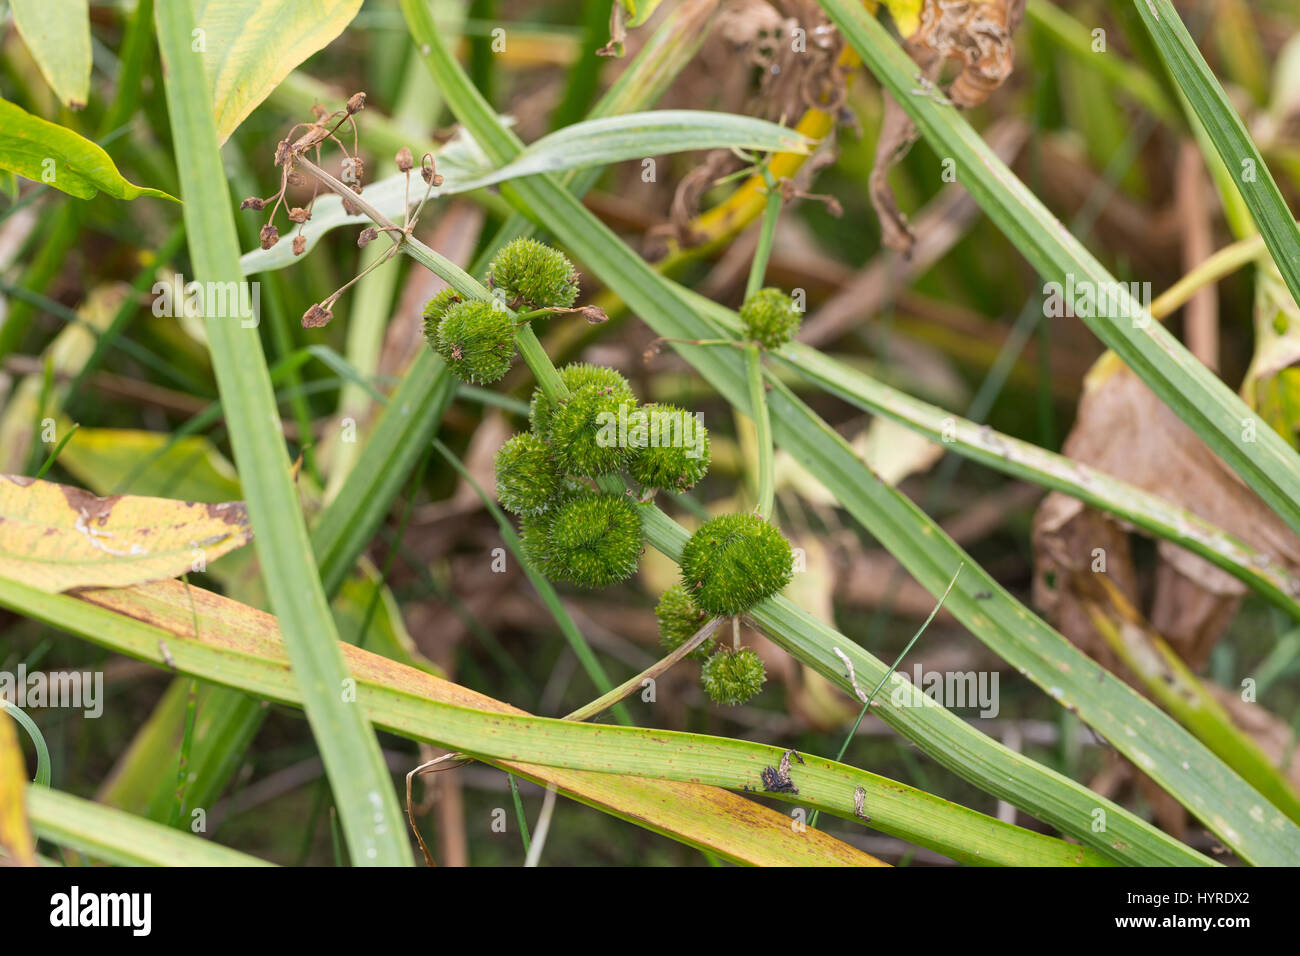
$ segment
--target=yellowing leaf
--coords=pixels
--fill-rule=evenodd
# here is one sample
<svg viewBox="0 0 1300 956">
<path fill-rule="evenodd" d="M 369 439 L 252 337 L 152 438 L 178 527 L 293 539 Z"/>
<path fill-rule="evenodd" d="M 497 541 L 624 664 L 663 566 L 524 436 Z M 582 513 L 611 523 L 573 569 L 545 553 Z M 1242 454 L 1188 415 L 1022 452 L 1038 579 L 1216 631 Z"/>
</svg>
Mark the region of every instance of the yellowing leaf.
<svg viewBox="0 0 1300 956">
<path fill-rule="evenodd" d="M 51 593 L 86 587 L 118 587 L 175 577 L 201 567 L 252 539 L 247 514 L 243 503 L 201 504 L 157 498 L 118 496 L 100 498 L 78 488 L 18 476 L 0 475 L 0 575 Z"/>
<path fill-rule="evenodd" d="M 359 11 L 363 0 L 192 0 L 196 29 L 194 48 L 201 53 L 213 94 L 214 110 L 220 141 L 224 141 L 293 69 L 335 39 Z"/>
<path fill-rule="evenodd" d="M 879 860 L 816 828 L 796 831 L 788 816 L 720 787 L 677 780 L 573 769 L 496 756 L 475 750 L 487 762 L 537 782 L 555 784 L 562 794 L 623 819 L 744 864 L 778 866 L 843 865 L 884 866 Z M 233 665 L 219 678 L 236 686 L 246 676 L 262 675 L 245 688 L 256 694 L 300 704 L 301 694 L 292 676 L 276 617 L 208 591 L 174 581 L 138 587 L 79 593 L 78 600 L 148 625 L 149 645 L 135 644 L 130 620 L 120 630 L 129 640 L 116 648 L 137 658 L 159 654 L 156 627 L 170 632 L 166 647 L 180 669 L 219 657 Z M 358 682 L 358 703 L 376 725 L 425 740 L 425 735 L 397 725 L 382 708 L 390 701 L 419 710 L 449 704 L 481 711 L 476 719 L 491 727 L 493 714 L 527 717 L 524 711 L 455 683 L 349 644 L 341 647 L 350 674 Z M 431 710 L 421 724 L 436 726 L 439 718 Z M 209 678 L 214 674 L 199 666 L 193 673 Z M 276 691 L 260 683 L 262 677 L 276 682 Z"/>
<path fill-rule="evenodd" d="M 888 9 L 895 24 L 901 36 L 905 38 L 912 36 L 916 31 L 919 25 L 920 12 L 923 6 L 923 0 L 883 0 L 883 5 Z"/>
<path fill-rule="evenodd" d="M 18 864 L 28 866 L 35 864 L 35 847 L 28 824 L 25 806 L 26 770 L 14 721 L 6 714 L 0 717 L 0 849 Z"/>
<path fill-rule="evenodd" d="M 42 74 L 63 103 L 73 109 L 83 108 L 88 100 L 92 62 L 91 38 L 88 0 L 9 0 L 15 25 Z"/>
</svg>

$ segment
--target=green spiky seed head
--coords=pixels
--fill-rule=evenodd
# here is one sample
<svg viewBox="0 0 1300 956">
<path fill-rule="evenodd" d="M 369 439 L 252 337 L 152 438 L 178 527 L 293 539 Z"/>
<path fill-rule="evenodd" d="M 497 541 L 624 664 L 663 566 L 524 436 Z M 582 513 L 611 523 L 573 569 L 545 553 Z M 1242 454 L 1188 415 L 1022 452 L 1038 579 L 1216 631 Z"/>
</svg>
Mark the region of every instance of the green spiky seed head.
<svg viewBox="0 0 1300 956">
<path fill-rule="evenodd" d="M 630 385 L 620 373 L 611 368 L 578 362 L 570 364 L 559 370 L 560 377 L 569 392 L 575 392 L 587 386 L 592 386 L 618 396 L 620 401 L 635 404 L 635 398 Z M 552 404 L 539 385 L 534 391 L 530 405 L 530 421 L 534 433 L 543 438 L 547 437 L 552 409 Z"/>
<path fill-rule="evenodd" d="M 523 523 L 523 541 L 525 553 L 536 569 L 549 578 L 591 588 L 604 587 L 626 579 L 635 571 L 642 551 L 641 520 L 636 505 L 625 495 L 588 492 L 574 494 L 543 514 L 525 519 Z"/>
<path fill-rule="evenodd" d="M 683 491 L 693 486 L 706 475 L 710 462 L 710 451 L 707 432 L 698 417 L 672 405 L 655 403 L 643 406 L 630 416 L 634 423 L 628 430 L 630 444 L 634 445 L 628 469 L 633 478 L 647 488 L 658 488 Z M 636 432 L 636 422 L 644 424 L 646 433 L 643 437 Z"/>
<path fill-rule="evenodd" d="M 571 261 L 561 252 L 531 238 L 519 238 L 503 246 L 489 266 L 488 283 L 494 290 L 500 290 L 512 308 L 526 306 L 535 309 L 555 307 L 568 308 L 575 302 L 579 292 L 578 275 Z"/>
<path fill-rule="evenodd" d="M 502 507 L 520 516 L 537 515 L 549 510 L 561 498 L 565 486 L 564 477 L 555 464 L 548 446 L 531 433 L 522 433 L 514 436 L 499 449 L 495 457 L 495 469 L 497 484 L 497 496 Z"/>
<path fill-rule="evenodd" d="M 742 613 L 761 601 L 777 593 L 788 584 L 792 575 L 793 555 L 790 545 L 781 533 L 765 519 L 751 513 L 720 516 L 709 521 L 696 530 L 683 549 L 680 564 L 684 585 L 697 605 L 708 613 L 729 616 Z"/>
<path fill-rule="evenodd" d="M 777 349 L 793 339 L 798 330 L 801 319 L 791 298 L 779 289 L 770 287 L 761 289 L 747 297 L 739 312 L 745 330 L 746 336 L 766 349 Z"/>
<path fill-rule="evenodd" d="M 632 450 L 620 441 L 618 426 L 621 407 L 629 414 L 636 406 L 622 393 L 588 385 L 571 392 L 570 397 L 554 408 L 550 414 L 546 438 L 562 471 L 568 474 L 594 478 L 620 470 L 627 462 Z"/>
<path fill-rule="evenodd" d="M 717 704 L 736 706 L 747 702 L 761 690 L 766 678 L 764 665 L 758 655 L 750 647 L 732 651 L 721 650 L 706 660 L 701 670 L 701 683 L 707 695 Z"/>
<path fill-rule="evenodd" d="M 656 607 L 660 641 L 666 650 L 674 650 L 693 637 L 711 619 L 708 614 L 695 605 L 684 588 L 676 584 L 662 595 Z M 707 639 L 686 657 L 703 661 L 714 645 L 712 639 Z"/>
<path fill-rule="evenodd" d="M 446 311 L 438 325 L 435 348 L 458 378 L 465 382 L 489 384 L 502 378 L 509 369 L 515 352 L 513 319 L 506 312 L 485 301 L 473 300 L 453 304 Z"/>
<path fill-rule="evenodd" d="M 448 287 L 440 291 L 427 301 L 423 309 L 425 335 L 432 343 L 436 334 L 437 326 L 450 307 L 463 301 L 463 297 L 453 288 Z"/>
</svg>

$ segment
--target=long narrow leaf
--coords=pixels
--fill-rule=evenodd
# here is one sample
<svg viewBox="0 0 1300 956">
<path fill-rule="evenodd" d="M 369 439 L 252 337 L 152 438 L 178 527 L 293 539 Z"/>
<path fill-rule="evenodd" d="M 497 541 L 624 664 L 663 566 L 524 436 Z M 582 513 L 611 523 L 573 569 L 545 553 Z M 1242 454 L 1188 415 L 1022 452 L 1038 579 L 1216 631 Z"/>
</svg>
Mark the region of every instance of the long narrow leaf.
<svg viewBox="0 0 1300 956">
<path fill-rule="evenodd" d="M 1300 303 L 1300 231 L 1271 173 L 1237 113 L 1187 31 L 1177 11 L 1169 0 L 1135 0 L 1135 6 L 1175 82 L 1185 95 L 1188 103 L 1202 124 L 1255 222 L 1293 297 Z"/>
<path fill-rule="evenodd" d="M 265 861 L 216 844 L 200 837 L 61 792 L 41 787 L 28 787 L 27 804 L 32 829 L 37 836 L 59 845 L 80 851 L 92 858 L 126 866 L 242 867 L 268 865 Z"/>
<path fill-rule="evenodd" d="M 376 723 L 400 734 L 479 756 L 534 778 L 540 776 L 568 790 L 572 777 L 539 767 L 640 776 L 704 786 L 762 790 L 762 769 L 781 763 L 782 749 L 757 743 L 691 734 L 532 717 L 434 676 L 349 646 L 342 649 L 358 679 L 359 701 Z M 165 639 L 172 662 L 184 672 L 233 684 L 273 700 L 298 705 L 302 696 L 285 668 L 283 647 L 272 617 L 205 591 L 192 595 L 198 611 L 191 611 L 183 585 L 168 581 L 139 588 L 86 592 L 84 600 L 44 595 L 16 583 L 0 580 L 0 601 L 124 653 L 162 665 L 167 662 L 158 646 Z M 859 822 L 966 863 L 1029 865 L 1105 865 L 1105 857 L 1093 850 L 1007 824 L 902 784 L 825 759 L 804 755 L 790 769 L 799 793 L 768 793 L 773 797 Z M 855 789 L 863 790 L 863 820 L 856 812 Z M 197 639 L 189 622 L 195 612 L 201 620 Z"/>
<path fill-rule="evenodd" d="M 916 66 L 876 20 L 851 0 L 822 0 L 822 7 L 940 156 L 952 158 L 960 182 L 1044 279 L 1082 290 L 1086 285 L 1112 299 L 1113 308 L 1080 310 L 1080 318 L 1177 414 L 1274 509 L 1292 529 L 1300 532 L 1300 457 L 1166 329 L 1160 325 L 982 141 L 977 133 L 953 106 L 915 92 Z M 1096 310 L 1115 313 L 1099 317 Z"/>
<path fill-rule="evenodd" d="M 354 863 L 361 865 L 411 864 L 412 859 L 398 803 L 376 739 L 363 713 L 345 697 L 347 673 L 338 650 L 337 636 L 312 555 L 279 426 L 279 418 L 258 334 L 229 320 L 208 317 L 205 326 L 237 464 L 241 472 L 261 566 L 305 702 L 305 708 L 331 784 Z M 227 190 L 212 187 L 225 181 L 210 97 L 201 62 L 190 50 L 194 19 L 188 3 L 164 3 L 157 10 L 159 44 L 164 60 L 165 90 L 181 178 L 187 234 L 197 277 L 207 281 L 239 282 L 240 276 L 235 228 Z"/>
</svg>

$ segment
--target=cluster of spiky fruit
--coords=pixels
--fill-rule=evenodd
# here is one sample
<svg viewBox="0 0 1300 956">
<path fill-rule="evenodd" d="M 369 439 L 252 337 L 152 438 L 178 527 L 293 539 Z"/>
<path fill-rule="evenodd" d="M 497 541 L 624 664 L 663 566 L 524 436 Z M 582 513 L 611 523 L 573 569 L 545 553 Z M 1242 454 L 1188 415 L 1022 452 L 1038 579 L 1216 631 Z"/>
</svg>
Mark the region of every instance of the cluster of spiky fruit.
<svg viewBox="0 0 1300 956">
<path fill-rule="evenodd" d="M 793 554 L 788 541 L 769 522 L 754 514 L 728 514 L 709 520 L 694 533 L 683 550 L 680 563 L 684 583 L 665 592 L 656 609 L 661 643 L 671 651 L 693 638 L 712 617 L 739 615 L 784 588 L 792 576 Z M 733 705 L 744 703 L 760 690 L 766 678 L 762 662 L 750 648 L 721 648 L 708 657 L 714 643 L 707 639 L 687 656 L 703 660 L 701 686 L 715 703 Z"/>
<path fill-rule="evenodd" d="M 705 523 L 691 537 L 682 551 L 680 565 L 683 579 L 693 601 L 703 610 L 713 615 L 730 616 L 745 612 L 756 604 L 780 591 L 790 582 L 793 566 L 793 553 L 787 539 L 769 522 L 751 512 L 719 516 Z"/>
<path fill-rule="evenodd" d="M 627 473 L 647 493 L 660 489 L 686 490 L 706 476 L 710 460 L 707 434 L 695 416 L 665 403 L 640 406 L 627 380 L 614 369 L 576 362 L 558 371 L 566 396 L 558 400 L 538 386 L 530 403 L 530 430 L 513 436 L 498 451 L 495 463 L 498 501 L 520 518 L 524 554 L 538 571 L 552 579 L 595 589 L 623 581 L 635 572 L 643 547 L 639 499 L 630 492 L 610 491 L 607 476 Z M 510 310 L 570 309 L 578 295 L 578 275 L 565 255 L 527 238 L 507 244 L 492 261 L 486 281 L 496 294 L 493 301 L 469 299 L 448 288 L 429 300 L 424 310 L 426 338 L 457 376 L 467 382 L 492 383 L 505 375 L 514 356 L 516 321 Z M 667 591 L 656 610 L 662 642 L 671 649 L 691 639 L 714 617 L 739 615 L 787 585 L 793 560 L 789 544 L 770 523 L 750 513 L 715 517 L 697 530 L 685 547 L 681 561 L 683 584 Z M 717 703 L 740 704 L 756 694 L 766 679 L 762 662 L 750 648 L 715 649 L 710 638 L 689 655 L 703 662 L 701 684 Z M 762 308 L 745 320 L 752 339 L 772 349 L 789 340 L 799 320 L 787 297 L 790 328 L 785 307 L 764 289 Z"/>
<path fill-rule="evenodd" d="M 770 287 L 761 289 L 748 296 L 742 305 L 739 313 L 747 338 L 768 350 L 775 350 L 792 340 L 799 329 L 801 317 L 792 299 L 779 289 Z"/>
<path fill-rule="evenodd" d="M 497 496 L 503 507 L 521 517 L 524 550 L 535 567 L 548 577 L 586 587 L 602 587 L 624 580 L 635 571 L 642 548 L 641 521 L 636 499 L 629 494 L 595 490 L 592 480 L 624 471 L 653 478 L 655 483 L 641 482 L 647 488 L 687 489 L 706 474 L 708 463 L 707 436 L 701 431 L 694 449 L 643 446 L 618 430 L 619 421 L 637 420 L 638 404 L 628 381 L 614 369 L 576 362 L 560 370 L 559 376 L 568 394 L 562 401 L 553 401 L 540 387 L 535 390 L 530 407 L 531 430 L 512 436 L 496 455 Z M 665 405 L 654 408 L 684 418 L 686 413 Z"/>
<path fill-rule="evenodd" d="M 428 343 L 441 355 L 456 376 L 465 382 L 487 384 L 500 380 L 509 369 L 515 353 L 516 320 L 507 308 L 537 310 L 570 308 L 578 296 L 579 276 L 566 255 L 526 237 L 506 244 L 491 263 L 485 280 L 490 288 L 501 292 L 491 300 L 465 299 L 453 289 L 445 289 L 429 300 L 424 309 L 424 332 Z"/>
</svg>

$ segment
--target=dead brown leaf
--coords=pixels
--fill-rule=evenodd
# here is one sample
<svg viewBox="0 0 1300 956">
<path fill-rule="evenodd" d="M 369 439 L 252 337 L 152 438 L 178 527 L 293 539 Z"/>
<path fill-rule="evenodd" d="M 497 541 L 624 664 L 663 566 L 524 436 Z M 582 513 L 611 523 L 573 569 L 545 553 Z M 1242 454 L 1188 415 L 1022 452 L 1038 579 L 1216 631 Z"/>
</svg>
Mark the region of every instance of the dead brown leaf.
<svg viewBox="0 0 1300 956">
<path fill-rule="evenodd" d="M 1014 67 L 1012 35 L 1023 17 L 1025 0 L 925 0 L 916 31 L 905 39 L 904 47 L 918 66 L 917 87 L 910 95 L 939 95 L 938 83 L 947 64 L 957 64 L 959 72 L 943 93 L 956 107 L 969 108 L 981 105 L 1010 75 Z M 881 224 L 883 245 L 908 258 L 916 239 L 899 207 L 888 182 L 889 171 L 906 155 L 919 135 L 906 110 L 886 91 L 882 124 L 870 180 L 870 197 Z"/>
<path fill-rule="evenodd" d="M 1300 539 L 1211 450 L 1114 355 L 1107 354 L 1088 377 L 1074 428 L 1062 449 L 1066 455 L 1158 495 L 1210 521 L 1253 547 L 1294 574 L 1300 563 Z M 1035 516 L 1036 601 L 1056 614 L 1059 629 L 1108 668 L 1115 664 L 1078 605 L 1078 595 L 1087 591 L 1086 577 L 1103 571 L 1134 606 L 1141 607 L 1127 527 L 1071 498 L 1055 492 L 1046 498 Z M 1158 562 L 1147 619 L 1193 670 L 1199 669 L 1232 619 L 1246 587 L 1240 581 L 1184 548 L 1162 540 L 1157 544 Z"/>
</svg>

